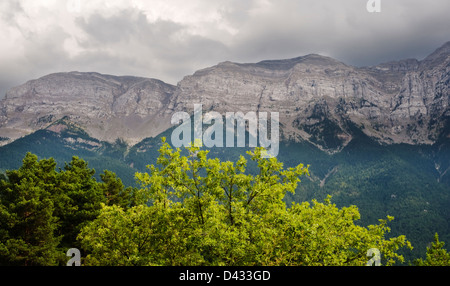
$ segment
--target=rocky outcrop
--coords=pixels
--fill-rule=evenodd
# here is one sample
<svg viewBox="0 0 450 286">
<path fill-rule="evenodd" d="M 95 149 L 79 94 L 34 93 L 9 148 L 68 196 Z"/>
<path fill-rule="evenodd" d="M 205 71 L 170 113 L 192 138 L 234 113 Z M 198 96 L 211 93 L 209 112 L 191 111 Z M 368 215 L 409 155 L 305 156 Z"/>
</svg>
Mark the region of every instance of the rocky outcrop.
<svg viewBox="0 0 450 286">
<path fill-rule="evenodd" d="M 4 99 L 0 104 L 0 134 L 13 140 L 36 130 L 45 128 L 61 118 L 67 118 L 81 127 L 92 137 L 107 141 L 113 141 L 118 138 L 122 138 L 131 144 L 135 144 L 144 138 L 154 136 L 170 127 L 170 119 L 161 119 L 175 87 L 154 79 L 131 77 L 118 77 L 93 73 L 70 72 L 52 74 L 26 83 L 9 91 Z"/>
<path fill-rule="evenodd" d="M 10 90 L 0 105 L 0 135 L 3 139 L 0 144 L 4 144 L 24 135 L 47 126 L 65 116 L 83 128 L 91 136 L 100 140 L 113 141 L 118 138 L 124 139 L 131 145 L 147 137 L 152 137 L 169 128 L 171 115 L 177 111 L 193 112 L 194 104 L 201 103 L 205 112 L 213 110 L 223 114 L 227 112 L 279 112 L 282 136 L 294 140 L 307 140 L 319 147 L 330 152 L 337 152 L 350 141 L 353 135 L 349 124 L 359 127 L 364 133 L 384 143 L 431 144 L 441 135 L 445 121 L 450 117 L 450 97 L 449 90 L 450 68 L 450 41 L 423 60 L 409 59 L 386 63 L 371 67 L 353 67 L 330 58 L 314 54 L 287 60 L 265 61 L 245 64 L 226 62 L 196 72 L 180 81 L 176 87 L 154 79 L 131 77 L 117 77 L 92 73 L 59 73 L 46 76 Z"/>
<path fill-rule="evenodd" d="M 314 54 L 289 60 L 275 61 L 265 61 L 254 64 L 239 64 L 227 62 L 197 72 L 181 81 L 175 94 L 173 105 L 182 110 L 190 109 L 193 103 L 202 103 L 205 108 L 221 112 L 230 111 L 256 111 L 279 112 L 284 137 L 299 140 L 308 140 L 320 147 L 329 151 L 337 151 L 352 139 L 352 133 L 346 125 L 350 122 L 358 126 L 368 135 L 386 143 L 431 144 L 439 136 L 443 126 L 443 121 L 449 114 L 449 79 L 450 61 L 449 42 L 422 61 L 411 59 L 381 64 L 377 66 L 360 68 L 349 66 L 330 58 Z"/>
</svg>

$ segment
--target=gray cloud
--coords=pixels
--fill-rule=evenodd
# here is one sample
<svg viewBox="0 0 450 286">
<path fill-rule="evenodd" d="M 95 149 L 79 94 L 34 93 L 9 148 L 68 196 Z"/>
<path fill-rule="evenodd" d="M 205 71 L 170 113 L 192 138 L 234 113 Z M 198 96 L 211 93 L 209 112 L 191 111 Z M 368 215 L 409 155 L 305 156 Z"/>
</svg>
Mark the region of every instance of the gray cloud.
<svg viewBox="0 0 450 286">
<path fill-rule="evenodd" d="M 246 1 L 230 0 L 203 0 L 181 1 L 177 0 L 153 1 L 80 1 L 80 12 L 68 11 L 66 1 L 57 1 L 52 5 L 34 0 L 22 1 L 5 0 L 0 3 L 0 63 L 0 97 L 11 87 L 52 72 L 65 71 L 95 71 L 103 73 L 152 77 L 174 84 L 193 71 L 224 61 L 253 62 L 268 59 L 292 58 L 310 53 L 317 53 L 333 57 L 348 64 L 359 66 L 372 65 L 387 61 L 405 58 L 423 58 L 444 43 L 450 40 L 450 0 L 425 1 L 421 0 L 382 0 L 382 13 L 367 13 L 365 0 L 250 0 Z"/>
<path fill-rule="evenodd" d="M 147 21 L 145 16 L 141 11 L 133 10 L 125 10 L 112 17 L 106 17 L 96 14 L 86 19 L 80 18 L 76 20 L 77 25 L 87 34 L 87 38 L 79 44 L 88 51 L 77 56 L 74 62 L 91 63 L 89 68 L 94 67 L 102 72 L 120 74 L 124 73 L 154 77 L 160 77 L 164 80 L 175 83 L 189 73 L 206 65 L 215 63 L 222 58 L 227 52 L 226 46 L 218 41 L 197 35 L 190 35 L 185 26 L 171 21 L 161 20 L 151 23 Z"/>
<path fill-rule="evenodd" d="M 444 43 L 450 40 L 450 20 L 447 15 L 450 11 L 450 1 L 434 1 L 432 5 L 426 1 L 382 1 L 382 13 L 368 13 L 365 6 L 366 1 L 341 0 L 331 1 L 298 1 L 278 0 L 278 5 L 258 18 L 251 18 L 239 38 L 235 54 L 242 55 L 242 59 L 249 58 L 253 60 L 268 58 L 280 58 L 293 57 L 308 53 L 320 53 L 334 57 L 349 64 L 358 66 L 371 65 L 390 60 L 415 57 L 421 59 Z"/>
</svg>

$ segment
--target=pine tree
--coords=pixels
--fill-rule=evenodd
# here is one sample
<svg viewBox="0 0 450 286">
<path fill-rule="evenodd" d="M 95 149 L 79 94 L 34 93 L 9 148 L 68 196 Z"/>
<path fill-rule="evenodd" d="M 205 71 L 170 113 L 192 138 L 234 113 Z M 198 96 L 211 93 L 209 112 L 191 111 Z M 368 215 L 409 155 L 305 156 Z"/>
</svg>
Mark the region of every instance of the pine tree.
<svg viewBox="0 0 450 286">
<path fill-rule="evenodd" d="M 56 164 L 53 159 L 37 161 L 37 156 L 28 153 L 23 160 L 23 165 L 17 170 L 7 172 L 7 180 L 0 180 L 0 263 L 11 265 L 57 265 L 62 257 L 62 253 L 57 248 L 61 238 L 54 235 L 58 225 L 58 219 L 54 214 L 54 205 L 51 196 L 56 174 L 55 168 Z"/>
<path fill-rule="evenodd" d="M 61 221 L 60 233 L 64 235 L 63 243 L 67 248 L 79 247 L 76 237 L 83 226 L 88 222 L 93 220 L 99 215 L 101 204 L 107 202 L 100 187 L 94 176 L 95 170 L 89 168 L 87 162 L 74 155 L 71 162 L 65 164 L 64 170 L 59 173 L 58 180 L 58 185 L 56 189 L 55 198 L 59 206 L 57 214 Z"/>
<path fill-rule="evenodd" d="M 126 208 L 130 207 L 132 203 L 132 188 L 125 188 L 120 178 L 117 177 L 115 173 L 111 172 L 112 171 L 105 170 L 103 174 L 99 174 L 103 183 L 99 183 L 99 186 L 102 192 L 106 199 L 106 205 L 117 205 L 121 207 Z"/>
</svg>

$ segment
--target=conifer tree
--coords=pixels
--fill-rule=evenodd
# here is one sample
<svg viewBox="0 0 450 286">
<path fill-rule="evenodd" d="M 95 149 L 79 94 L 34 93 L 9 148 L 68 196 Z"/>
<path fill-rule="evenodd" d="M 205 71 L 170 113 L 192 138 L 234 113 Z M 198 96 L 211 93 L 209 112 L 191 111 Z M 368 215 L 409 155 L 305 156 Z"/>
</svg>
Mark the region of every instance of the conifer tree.
<svg viewBox="0 0 450 286">
<path fill-rule="evenodd" d="M 131 187 L 125 188 L 120 178 L 117 177 L 115 173 L 111 172 L 112 171 L 105 170 L 103 174 L 99 174 L 103 183 L 99 183 L 99 186 L 106 200 L 106 205 L 117 205 L 124 208 L 129 208 L 132 204 L 132 193 L 133 189 Z"/>
<path fill-rule="evenodd" d="M 83 226 L 88 222 L 94 219 L 99 215 L 101 204 L 107 202 L 99 185 L 94 176 L 96 170 L 88 168 L 88 163 L 75 155 L 70 162 L 65 164 L 64 170 L 61 171 L 58 178 L 58 185 L 55 197 L 59 203 L 58 216 L 61 220 L 60 233 L 64 235 L 63 242 L 66 247 L 79 247 L 76 237 Z"/>
<path fill-rule="evenodd" d="M 10 265 L 57 265 L 62 257 L 61 253 L 57 248 L 61 238 L 54 235 L 59 222 L 54 213 L 54 207 L 52 196 L 56 174 L 55 167 L 57 163 L 52 159 L 38 161 L 35 155 L 28 153 L 23 160 L 23 165 L 17 170 L 7 172 L 7 180 L 0 181 L 0 263 Z"/>
</svg>

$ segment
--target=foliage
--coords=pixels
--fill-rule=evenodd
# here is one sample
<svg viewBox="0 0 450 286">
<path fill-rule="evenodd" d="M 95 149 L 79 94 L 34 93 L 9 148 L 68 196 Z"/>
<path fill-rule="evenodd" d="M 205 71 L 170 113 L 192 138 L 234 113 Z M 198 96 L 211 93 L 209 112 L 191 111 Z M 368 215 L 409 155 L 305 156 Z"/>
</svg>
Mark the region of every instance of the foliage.
<svg viewBox="0 0 450 286">
<path fill-rule="evenodd" d="M 75 156 L 62 170 L 56 171 L 56 162 L 53 158 L 39 160 L 35 154 L 27 153 L 20 168 L 16 170 L 7 171 L 0 181 L 0 264 L 13 265 L 57 265 L 64 264 L 65 254 L 68 248 L 79 247 L 76 237 L 83 226 L 94 219 L 100 214 L 101 204 L 117 204 L 125 208 L 132 201 L 132 188 L 126 189 L 111 171 L 106 171 L 102 177 L 104 182 L 97 182 L 94 177 L 95 170 L 89 168 L 88 163 Z"/>
<path fill-rule="evenodd" d="M 417 266 L 450 266 L 450 253 L 449 253 L 443 248 L 445 244 L 444 242 L 439 241 L 439 236 L 436 232 L 434 239 L 434 242 L 432 242 L 431 246 L 427 248 L 426 257 L 426 259 L 418 259 L 413 263 Z"/>
<path fill-rule="evenodd" d="M 387 156 L 380 153 L 367 160 L 368 164 L 356 159 L 349 168 L 341 167 L 323 188 L 312 188 L 311 166 L 295 165 L 297 154 L 291 154 L 291 159 L 283 164 L 274 158 L 264 160 L 261 155 L 264 150 L 258 148 L 248 153 L 250 161 L 234 151 L 232 162 L 219 159 L 229 157 L 218 150 L 205 151 L 191 146 L 185 150 L 173 149 L 166 143 L 159 145 L 152 141 L 148 142 L 161 147 L 157 165 L 148 165 L 148 173 L 136 173 L 141 188 L 125 187 L 120 178 L 108 170 L 98 174 L 83 160 L 75 156 L 60 169 L 54 158 L 38 160 L 36 155 L 29 153 L 24 157 L 20 167 L 0 174 L 0 265 L 65 265 L 67 248 L 80 247 L 84 265 L 364 265 L 368 260 L 367 249 L 377 248 L 382 252 L 382 265 L 391 265 L 402 261 L 411 245 L 404 235 L 390 234 L 390 227 L 396 223 L 390 216 L 366 227 L 367 216 L 363 222 L 359 209 L 354 205 L 345 208 L 345 196 L 368 197 L 373 202 L 384 202 L 386 208 L 379 211 L 387 213 L 388 208 L 398 211 L 401 223 L 412 217 L 401 204 L 417 205 L 425 224 L 435 215 L 432 208 L 428 213 L 422 211 L 424 205 L 415 196 L 416 189 L 403 187 L 399 171 L 402 167 L 412 174 L 406 178 L 414 185 L 421 175 L 400 161 L 388 160 L 391 166 L 382 162 Z M 448 265 L 449 255 L 436 235 L 435 240 L 427 250 L 426 258 L 413 261 L 414 265 Z M 380 190 L 365 189 L 364 180 L 378 187 L 397 188 L 396 197 L 387 202 Z M 326 170 L 328 162 L 325 156 L 313 153 L 308 149 L 309 158 L 317 156 L 323 166 L 315 171 Z M 441 203 L 431 197 L 424 197 L 432 206 Z M 424 185 L 431 192 L 442 192 L 445 196 L 445 190 L 431 190 L 435 185 Z M 349 185 L 342 186 L 341 176 L 348 176 Z M 323 194 L 335 188 L 333 199 Z M 356 205 L 363 205 L 364 200 L 353 199 Z M 431 168 L 425 166 L 423 176 L 431 172 Z M 308 179 L 300 182 L 299 177 L 306 175 Z M 299 152 L 295 147 L 288 151 Z M 208 158 L 211 153 L 217 158 Z M 315 196 L 319 199 L 308 199 Z"/>
<path fill-rule="evenodd" d="M 83 262 L 87 265 L 225 265 L 229 266 L 246 265 L 365 265 L 368 259 L 365 255 L 370 248 L 377 248 L 382 252 L 384 265 L 391 265 L 404 258 L 396 252 L 400 247 L 412 247 L 404 236 L 384 239 L 388 231 L 387 222 L 394 218 L 389 217 L 378 224 L 366 227 L 356 226 L 355 221 L 359 219 L 359 212 L 355 206 L 338 209 L 329 198 L 323 203 L 295 203 L 288 207 L 283 199 L 288 192 L 294 193 L 300 180 L 299 176 L 310 174 L 308 168 L 301 164 L 287 169 L 276 158 L 264 159 L 262 155 L 264 150 L 260 148 L 248 153 L 259 169 L 256 175 L 246 173 L 247 160 L 242 156 L 234 163 L 207 158 L 208 151 L 192 146 L 188 148 L 188 155 L 183 156 L 180 149 L 173 150 L 166 142 L 161 148 L 157 162 L 158 166 L 148 165 L 149 173 L 137 173 L 136 177 L 142 186 L 137 196 L 139 205 L 125 210 L 118 206 L 103 206 L 99 217 L 83 228 L 79 236 L 83 248 L 89 254 Z"/>
<path fill-rule="evenodd" d="M 55 176 L 55 163 L 53 159 L 47 160 L 37 161 L 37 157 L 29 154 L 23 159 L 23 166 L 17 170 L 7 172 L 8 181 L 1 180 L 0 186 L 0 264 L 4 263 L 16 265 L 53 265 L 57 263 L 59 256 L 56 248 L 61 238 L 55 235 L 58 219 L 53 214 L 55 207 L 53 200 L 51 198 L 51 193 L 54 187 L 51 181 Z"/>
<path fill-rule="evenodd" d="M 333 125 L 326 121 L 322 126 L 316 126 L 324 131 L 324 137 L 316 136 L 316 145 L 306 142 L 281 141 L 278 159 L 286 167 L 296 166 L 300 162 L 311 165 L 309 169 L 310 176 L 304 179 L 298 186 L 295 193 L 287 192 L 284 201 L 289 205 L 293 202 L 310 202 L 314 199 L 323 202 L 330 194 L 338 208 L 353 205 L 357 206 L 362 218 L 354 223 L 365 226 L 378 223 L 378 219 L 391 215 L 396 219 L 388 224 L 392 230 L 387 237 L 406 235 L 415 248 L 411 251 L 403 249 L 398 250 L 408 260 L 413 260 L 424 256 L 430 239 L 437 231 L 444 242 L 450 240 L 450 212 L 448 208 L 450 201 L 450 139 L 447 132 L 433 145 L 419 145 L 395 144 L 381 145 L 366 136 L 357 128 L 351 131 L 352 141 L 337 153 L 330 154 L 322 151 L 315 145 L 334 146 L 339 142 L 335 140 Z M 102 142 L 90 137 L 82 130 L 65 122 L 58 122 L 67 125 L 67 129 L 57 133 L 47 130 L 41 130 L 17 140 L 0 148 L 0 173 L 20 167 L 25 153 L 29 151 L 41 158 L 54 158 L 58 164 L 56 168 L 65 168 L 64 162 L 70 162 L 75 154 L 89 163 L 90 168 L 97 170 L 108 170 L 118 175 L 124 186 L 132 186 L 131 193 L 135 193 L 136 182 L 134 173 L 146 171 L 146 165 L 155 164 L 161 144 L 160 137 L 170 137 L 173 130 L 169 129 L 155 138 L 148 138 L 133 146 L 127 146 L 123 140 L 118 140 L 114 143 Z M 236 162 L 243 153 L 251 148 L 211 148 L 207 157 Z M 256 164 L 250 160 L 246 167 L 247 173 L 255 175 L 258 171 Z M 97 181 L 101 181 L 101 172 L 96 172 L 94 176 Z M 182 155 L 187 155 L 186 150 L 182 150 Z"/>
</svg>

